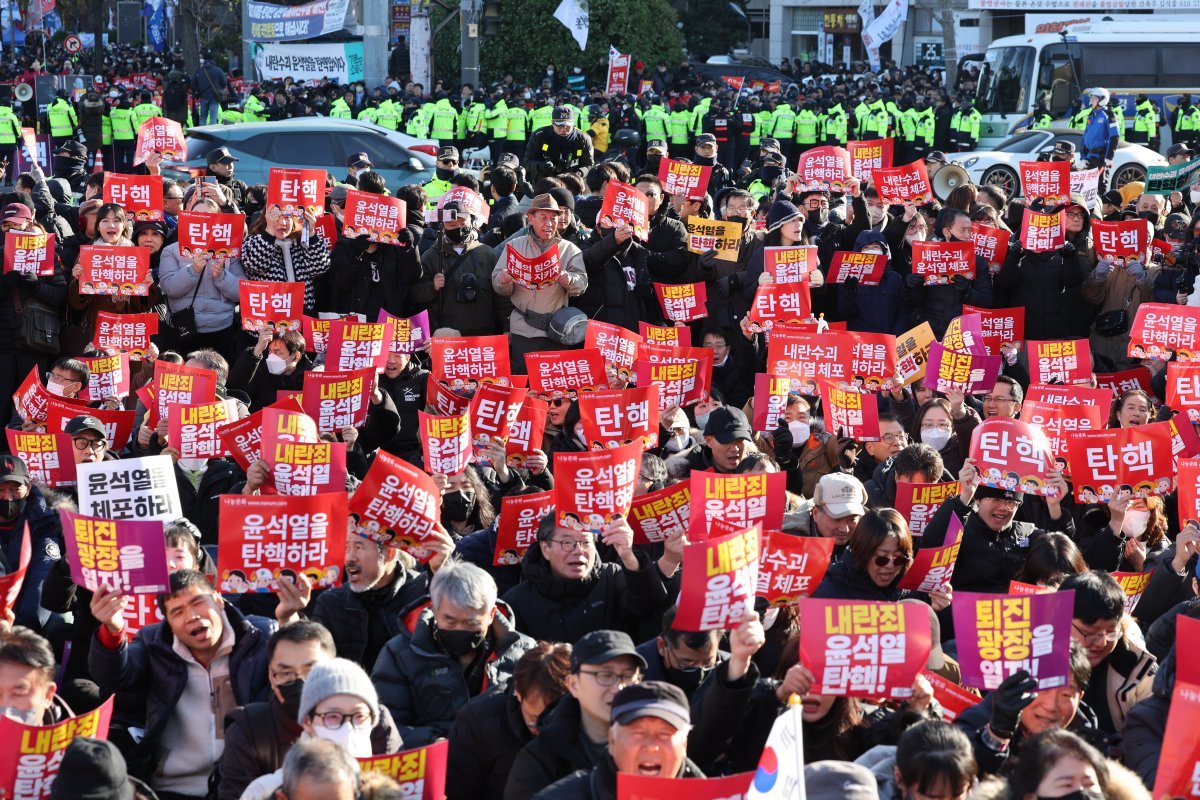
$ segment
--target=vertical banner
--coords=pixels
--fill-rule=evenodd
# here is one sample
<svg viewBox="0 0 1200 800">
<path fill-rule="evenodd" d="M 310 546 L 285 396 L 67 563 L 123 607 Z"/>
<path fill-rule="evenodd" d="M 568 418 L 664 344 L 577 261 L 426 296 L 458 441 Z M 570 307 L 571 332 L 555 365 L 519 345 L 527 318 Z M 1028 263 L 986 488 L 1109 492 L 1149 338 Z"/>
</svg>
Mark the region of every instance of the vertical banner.
<svg viewBox="0 0 1200 800">
<path fill-rule="evenodd" d="M 1024 668 L 1038 681 L 1038 689 L 1050 689 L 1068 685 L 1070 679 L 1069 654 L 1074 596 L 1073 590 L 1052 593 L 1023 596 L 959 592 L 955 594 L 954 633 L 960 647 L 958 655 L 964 686 L 989 690 L 995 690 L 1005 678 Z"/>
<path fill-rule="evenodd" d="M 736 628 L 752 611 L 757 584 L 760 541 L 760 528 L 756 525 L 744 530 L 738 530 L 723 536 L 685 545 L 682 578 L 676 620 L 679 629 L 693 631 L 726 630 Z"/>
<path fill-rule="evenodd" d="M 631 56 L 630 54 L 622 54 L 610 47 L 608 68 L 605 94 L 609 96 L 622 95 L 626 93 Z"/>
<path fill-rule="evenodd" d="M 418 411 L 420 439 L 424 454 L 425 468 L 430 474 L 457 475 L 469 466 L 472 454 L 470 421 L 469 414 L 450 416 L 437 416 Z"/>
</svg>

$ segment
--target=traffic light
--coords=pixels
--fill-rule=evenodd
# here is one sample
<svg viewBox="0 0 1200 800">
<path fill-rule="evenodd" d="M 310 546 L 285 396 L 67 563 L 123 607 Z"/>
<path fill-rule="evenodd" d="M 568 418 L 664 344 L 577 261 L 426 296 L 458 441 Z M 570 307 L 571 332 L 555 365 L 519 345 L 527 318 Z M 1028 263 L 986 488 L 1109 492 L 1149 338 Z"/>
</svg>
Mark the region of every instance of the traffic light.
<svg viewBox="0 0 1200 800">
<path fill-rule="evenodd" d="M 501 0 L 485 0 L 483 5 L 482 22 L 481 30 L 484 37 L 491 37 L 499 34 L 502 21 L 501 8 Z"/>
</svg>

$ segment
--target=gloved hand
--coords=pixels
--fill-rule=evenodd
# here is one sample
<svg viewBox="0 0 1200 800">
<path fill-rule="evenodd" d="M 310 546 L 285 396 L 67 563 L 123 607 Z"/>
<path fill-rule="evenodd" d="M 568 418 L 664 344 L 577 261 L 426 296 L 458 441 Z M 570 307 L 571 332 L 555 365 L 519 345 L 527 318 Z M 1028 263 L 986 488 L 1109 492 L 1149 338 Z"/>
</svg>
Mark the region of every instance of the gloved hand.
<svg viewBox="0 0 1200 800">
<path fill-rule="evenodd" d="M 1098 260 L 1095 270 L 1095 277 L 1099 280 L 1105 280 L 1111 271 L 1113 266 L 1112 261 L 1108 259 L 1102 258 Z"/>
<path fill-rule="evenodd" d="M 400 228 L 396 240 L 397 244 L 402 248 L 411 247 L 415 242 L 415 237 L 412 231 L 406 226 Z"/>
<path fill-rule="evenodd" d="M 1074 257 L 1077 251 L 1075 246 L 1072 242 L 1068 241 L 1056 251 L 1060 256 L 1065 259 Z"/>
<path fill-rule="evenodd" d="M 355 253 L 360 254 L 366 252 L 371 243 L 369 234 L 361 234 L 350 241 L 350 246 Z"/>
<path fill-rule="evenodd" d="M 699 262 L 702 267 L 710 270 L 715 266 L 717 259 L 717 249 L 711 249 L 706 251 L 705 251 L 699 255 Z"/>
<path fill-rule="evenodd" d="M 965 295 L 971 289 L 971 280 L 964 275 L 956 274 L 951 279 L 951 283 L 960 293 Z"/>
<path fill-rule="evenodd" d="M 728 299 L 732 293 L 741 287 L 741 278 L 736 272 L 723 277 L 716 282 L 716 290 L 719 297 L 723 299 Z"/>
<path fill-rule="evenodd" d="M 1025 252 L 1019 241 L 1014 237 L 1010 242 L 1008 250 L 1009 254 L 1018 258 L 1022 257 Z"/>
<path fill-rule="evenodd" d="M 1019 670 L 1005 679 L 993 693 L 993 704 L 992 717 L 989 725 L 993 734 L 998 738 L 1008 740 L 1014 737 L 1018 729 L 1021 711 L 1036 699 L 1037 683 L 1026 670 Z"/>
<path fill-rule="evenodd" d="M 848 472 L 852 472 L 857 464 L 857 460 L 860 454 L 860 447 L 857 441 L 849 437 L 839 436 L 837 440 L 837 451 L 839 459 L 839 465 L 841 469 Z"/>
<path fill-rule="evenodd" d="M 549 175 L 554 175 L 557 171 L 555 163 L 551 160 L 545 160 L 539 163 L 542 172 Z"/>
<path fill-rule="evenodd" d="M 1126 265 L 1126 269 L 1129 275 L 1140 281 L 1145 277 L 1146 273 L 1143 265 L 1140 261 L 1134 260 L 1129 260 Z"/>
<path fill-rule="evenodd" d="M 0 276 L 0 286 L 7 290 L 10 290 L 24 284 L 29 284 L 36 285 L 37 281 L 36 277 L 30 274 L 17 271 L 13 271 Z"/>
<path fill-rule="evenodd" d="M 790 430 L 786 422 L 781 420 L 779 425 L 773 434 L 772 438 L 776 461 L 781 467 L 786 464 L 790 464 L 793 458 L 792 452 L 794 441 Z"/>
<path fill-rule="evenodd" d="M 843 284 L 847 291 L 852 294 L 856 293 L 859 282 L 858 276 L 851 276 L 846 279 Z"/>
<path fill-rule="evenodd" d="M 924 284 L 924 276 L 913 273 L 906 276 L 905 282 L 907 286 L 911 288 L 916 288 Z"/>
</svg>

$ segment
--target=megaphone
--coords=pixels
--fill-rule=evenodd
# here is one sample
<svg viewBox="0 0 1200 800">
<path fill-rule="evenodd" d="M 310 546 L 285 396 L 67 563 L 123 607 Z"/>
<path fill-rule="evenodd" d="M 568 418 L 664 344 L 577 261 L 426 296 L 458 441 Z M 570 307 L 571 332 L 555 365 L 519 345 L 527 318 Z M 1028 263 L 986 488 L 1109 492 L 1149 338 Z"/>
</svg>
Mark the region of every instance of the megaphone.
<svg viewBox="0 0 1200 800">
<path fill-rule="evenodd" d="M 931 180 L 933 192 L 938 199 L 944 202 L 952 191 L 959 186 L 970 182 L 969 173 L 963 168 L 955 164 L 949 164 L 941 167 L 936 173 Z"/>
<path fill-rule="evenodd" d="M 15 98 L 21 102 L 27 102 L 34 97 L 34 90 L 32 86 L 26 83 L 21 83 L 15 87 L 13 93 Z"/>
</svg>

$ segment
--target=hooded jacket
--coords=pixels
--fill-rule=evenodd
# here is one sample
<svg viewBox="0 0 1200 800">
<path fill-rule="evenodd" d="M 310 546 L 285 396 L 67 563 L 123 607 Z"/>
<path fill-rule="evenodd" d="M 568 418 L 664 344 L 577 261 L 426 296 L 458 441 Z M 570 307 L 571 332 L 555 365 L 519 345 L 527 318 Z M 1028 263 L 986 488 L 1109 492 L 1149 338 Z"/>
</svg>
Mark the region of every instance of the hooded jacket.
<svg viewBox="0 0 1200 800">
<path fill-rule="evenodd" d="M 853 289 L 843 284 L 835 284 L 838 317 L 846 321 L 849 330 L 874 333 L 899 334 L 908 329 L 909 320 L 903 312 L 904 280 L 892 265 L 889 245 L 883 233 L 873 230 L 860 232 L 855 241 L 854 250 L 859 252 L 868 245 L 880 245 L 888 260 L 878 285 L 868 286 L 859 282 Z"/>
</svg>

